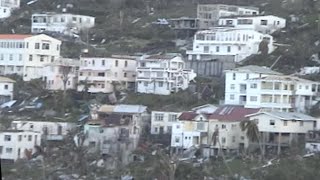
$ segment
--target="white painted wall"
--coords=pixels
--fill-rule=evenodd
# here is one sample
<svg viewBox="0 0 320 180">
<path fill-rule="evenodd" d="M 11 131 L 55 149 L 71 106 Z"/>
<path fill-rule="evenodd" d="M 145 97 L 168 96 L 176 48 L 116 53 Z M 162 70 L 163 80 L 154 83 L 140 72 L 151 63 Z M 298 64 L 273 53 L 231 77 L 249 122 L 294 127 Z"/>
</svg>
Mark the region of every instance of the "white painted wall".
<svg viewBox="0 0 320 180">
<path fill-rule="evenodd" d="M 0 96 L 10 97 L 8 99 L 8 100 L 12 100 L 13 98 L 14 82 L 4 81 L 1 80 L 1 76 L 0 79 Z M 1 103 L 5 103 L 2 101 L 2 102 L 0 101 Z"/>
<path fill-rule="evenodd" d="M 36 145 L 39 146 L 41 145 L 41 135 L 39 132 L 19 131 L 11 130 L 7 130 L 9 131 L 4 131 L 0 132 L 0 158 L 3 159 L 16 161 L 18 159 L 22 159 L 26 158 L 25 151 L 26 150 L 31 150 L 33 154 L 34 153 L 36 149 L 35 148 Z"/>
<path fill-rule="evenodd" d="M 151 130 L 150 128 L 151 134 L 158 134 L 160 133 L 160 129 L 163 128 L 163 133 L 167 133 L 171 134 L 172 130 L 172 126 L 179 120 L 177 118 L 179 117 L 181 113 L 177 112 L 172 112 L 156 111 L 152 111 L 151 114 Z"/>
</svg>

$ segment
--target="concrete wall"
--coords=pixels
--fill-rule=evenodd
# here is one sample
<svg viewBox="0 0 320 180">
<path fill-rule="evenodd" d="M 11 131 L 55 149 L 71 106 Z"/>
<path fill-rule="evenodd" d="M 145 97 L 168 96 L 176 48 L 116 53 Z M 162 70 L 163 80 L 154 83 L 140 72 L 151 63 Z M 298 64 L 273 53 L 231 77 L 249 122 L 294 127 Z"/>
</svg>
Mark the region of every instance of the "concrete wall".
<svg viewBox="0 0 320 180">
<path fill-rule="evenodd" d="M 233 61 L 233 57 L 229 56 L 223 56 L 216 60 L 201 61 L 195 60 L 185 61 L 186 63 L 186 68 L 189 69 L 193 69 L 195 73 L 197 73 L 198 76 L 211 76 L 209 77 L 216 76 L 221 76 L 223 75 L 223 71 L 227 69 L 231 69 L 235 67 L 235 63 Z M 211 59 L 215 59 L 219 56 L 211 56 Z M 203 57 L 203 59 L 209 59 L 209 57 Z"/>
</svg>

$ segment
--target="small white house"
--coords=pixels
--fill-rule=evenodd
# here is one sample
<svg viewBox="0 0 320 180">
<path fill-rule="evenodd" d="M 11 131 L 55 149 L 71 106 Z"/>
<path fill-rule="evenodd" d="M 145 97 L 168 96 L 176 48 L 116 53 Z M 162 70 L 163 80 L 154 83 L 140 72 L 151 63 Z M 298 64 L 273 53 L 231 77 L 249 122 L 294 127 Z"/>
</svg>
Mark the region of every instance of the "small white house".
<svg viewBox="0 0 320 180">
<path fill-rule="evenodd" d="M 0 77 L 0 104 L 2 104 L 6 102 L 11 101 L 13 99 L 13 95 L 14 85 L 15 81 L 9 78 L 5 77 Z"/>
<path fill-rule="evenodd" d="M 86 30 L 92 28 L 95 24 L 95 18 L 90 16 L 80 15 L 71 14 L 67 13 L 60 13 L 46 12 L 48 13 L 34 14 L 32 16 L 32 23 L 31 32 L 34 33 L 41 33 L 45 31 L 57 32 L 62 33 L 66 35 L 73 35 L 74 33 L 78 34 L 81 30 Z"/>
<path fill-rule="evenodd" d="M 0 19 L 6 18 L 11 16 L 12 11 L 15 9 L 21 8 L 20 7 L 20 0 L 0 0 Z"/>
<path fill-rule="evenodd" d="M 2 161 L 15 161 L 19 159 L 24 159 L 28 158 L 28 154 L 32 154 L 36 152 L 36 150 L 35 146 L 40 146 L 41 144 L 41 134 L 38 132 L 18 130 L 6 130 L 0 132 L 0 157 Z"/>
<path fill-rule="evenodd" d="M 228 26 L 243 29 L 249 29 L 257 31 L 264 34 L 271 34 L 277 31 L 286 27 L 286 19 L 279 17 L 271 15 L 256 15 L 252 16 L 244 16 L 220 17 L 219 22 L 219 26 Z"/>
<path fill-rule="evenodd" d="M 188 60 L 199 60 L 210 59 L 211 56 L 213 60 L 217 58 L 215 57 L 232 56 L 235 62 L 239 62 L 252 55 L 261 53 L 261 50 L 259 49 L 261 42 L 266 42 L 267 46 L 267 53 L 270 53 L 274 51 L 273 41 L 273 37 L 267 34 L 263 34 L 251 29 L 245 29 L 229 27 L 216 27 L 210 30 L 198 31 L 194 36 L 193 46 L 191 50 L 185 51 L 188 56 Z"/>
<path fill-rule="evenodd" d="M 69 131 L 73 130 L 76 126 L 76 124 L 75 123 L 65 122 L 57 122 L 35 121 L 13 121 L 11 124 L 11 129 L 16 130 L 22 130 L 27 131 L 38 132 L 42 135 L 38 138 L 42 138 L 44 140 L 63 140 L 63 138 L 67 135 Z"/>
<path fill-rule="evenodd" d="M 208 143 L 208 116 L 205 114 L 198 114 L 194 112 L 184 112 L 178 117 L 179 121 L 172 126 L 171 147 L 178 149 L 187 149 L 193 146 L 199 147 L 200 146 Z"/>
<path fill-rule="evenodd" d="M 177 122 L 179 117 L 181 113 L 177 112 L 173 112 L 157 111 L 152 111 L 151 114 L 151 134 L 171 134 L 173 124 Z"/>
<path fill-rule="evenodd" d="M 137 74 L 136 79 L 136 88 L 137 92 L 142 93 L 164 95 L 169 95 L 178 91 L 187 89 L 190 81 L 194 80 L 196 74 L 190 69 L 186 69 L 185 64 L 180 54 L 168 54 L 164 55 L 154 55 L 142 56 L 138 61 L 138 65 L 136 70 Z"/>
</svg>

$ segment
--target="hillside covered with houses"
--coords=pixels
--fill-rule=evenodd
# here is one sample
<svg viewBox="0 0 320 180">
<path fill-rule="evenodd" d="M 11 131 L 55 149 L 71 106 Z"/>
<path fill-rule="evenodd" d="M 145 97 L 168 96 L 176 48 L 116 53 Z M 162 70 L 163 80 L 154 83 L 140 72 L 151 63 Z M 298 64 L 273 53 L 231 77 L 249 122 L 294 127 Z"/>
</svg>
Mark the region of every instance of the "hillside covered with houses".
<svg viewBox="0 0 320 180">
<path fill-rule="evenodd" d="M 0 154 L 3 179 L 57 179 L 61 180 L 86 179 L 119 179 L 123 180 L 142 179 L 202 179 L 206 180 L 235 179 L 243 180 L 248 179 L 319 179 L 320 127 L 319 34 L 320 20 L 317 10 L 320 6 L 319 1 L 236 0 L 63 0 L 0 0 Z"/>
</svg>

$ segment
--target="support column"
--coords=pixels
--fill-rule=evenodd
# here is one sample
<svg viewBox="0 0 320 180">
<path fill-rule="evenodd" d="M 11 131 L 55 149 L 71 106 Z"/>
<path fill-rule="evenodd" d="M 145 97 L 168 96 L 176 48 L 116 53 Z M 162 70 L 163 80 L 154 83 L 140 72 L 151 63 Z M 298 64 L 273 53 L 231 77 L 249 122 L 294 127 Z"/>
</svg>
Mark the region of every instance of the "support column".
<svg viewBox="0 0 320 180">
<path fill-rule="evenodd" d="M 281 132 L 279 132 L 278 137 L 278 147 L 277 151 L 278 157 L 280 155 L 281 151 Z"/>
</svg>

